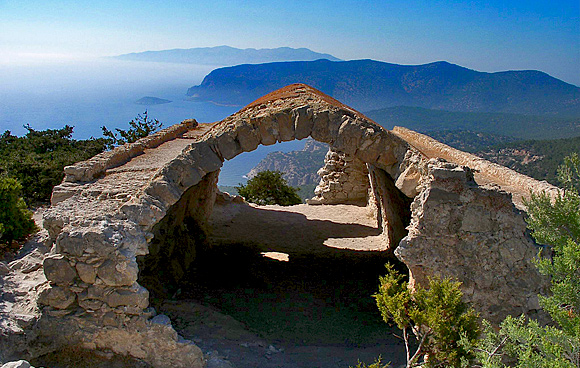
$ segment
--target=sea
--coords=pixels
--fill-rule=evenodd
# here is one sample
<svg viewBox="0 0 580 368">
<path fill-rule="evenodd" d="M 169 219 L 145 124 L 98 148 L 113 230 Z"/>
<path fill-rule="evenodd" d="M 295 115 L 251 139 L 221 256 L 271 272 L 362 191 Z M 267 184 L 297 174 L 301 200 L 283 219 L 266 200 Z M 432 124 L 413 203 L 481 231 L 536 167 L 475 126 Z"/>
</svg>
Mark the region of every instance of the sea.
<svg viewBox="0 0 580 368">
<path fill-rule="evenodd" d="M 66 125 L 74 126 L 73 138 L 80 139 L 103 136 L 101 127 L 127 129 L 130 121 L 147 110 L 149 117 L 158 120 L 166 127 L 193 117 L 201 123 L 218 121 L 239 110 L 243 106 L 215 104 L 188 100 L 186 94 L 188 87 L 201 84 L 203 77 L 217 67 L 204 65 L 168 63 L 123 61 L 110 58 L 76 60 L 38 60 L 19 63 L 15 61 L 0 63 L 0 134 L 8 130 L 14 135 L 22 136 L 27 132 L 23 125 L 29 124 L 34 130 L 59 129 Z M 219 185 L 230 186 L 246 182 L 245 175 L 270 152 L 279 151 L 286 152 L 303 149 L 304 141 L 292 141 L 269 146 L 260 146 L 256 151 L 244 153 L 224 163 L 219 180 Z M 146 106 L 135 102 L 147 96 L 170 100 L 170 103 Z"/>
</svg>

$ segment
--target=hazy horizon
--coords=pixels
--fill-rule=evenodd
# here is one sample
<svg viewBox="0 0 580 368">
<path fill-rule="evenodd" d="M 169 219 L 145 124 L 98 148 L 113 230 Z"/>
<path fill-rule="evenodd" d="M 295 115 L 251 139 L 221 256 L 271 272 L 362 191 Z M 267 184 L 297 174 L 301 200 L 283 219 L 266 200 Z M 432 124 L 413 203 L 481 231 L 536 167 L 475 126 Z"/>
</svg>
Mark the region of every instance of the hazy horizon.
<svg viewBox="0 0 580 368">
<path fill-rule="evenodd" d="M 417 0 L 399 2 L 339 0 L 334 2 L 316 0 L 305 4 L 271 0 L 193 2 L 187 3 L 173 0 L 138 3 L 125 0 L 93 2 L 64 0 L 30 1 L 0 0 L 0 12 L 4 16 L 0 28 L 0 65 L 72 60 L 153 50 L 218 46 L 223 45 L 240 48 L 304 47 L 320 53 L 328 53 L 345 60 L 370 59 L 400 64 L 422 64 L 443 60 L 479 71 L 490 72 L 509 70 L 539 70 L 571 84 L 580 85 L 580 2 L 573 0 L 564 0 L 557 3 L 537 0 L 470 2 L 447 0 L 436 2 Z"/>
</svg>

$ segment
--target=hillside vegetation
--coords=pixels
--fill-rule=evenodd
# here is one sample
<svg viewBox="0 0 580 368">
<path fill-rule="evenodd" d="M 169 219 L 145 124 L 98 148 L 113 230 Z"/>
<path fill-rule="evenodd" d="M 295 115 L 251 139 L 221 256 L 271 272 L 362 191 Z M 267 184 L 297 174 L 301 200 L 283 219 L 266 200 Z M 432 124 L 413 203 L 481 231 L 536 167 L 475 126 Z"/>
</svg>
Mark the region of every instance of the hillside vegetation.
<svg viewBox="0 0 580 368">
<path fill-rule="evenodd" d="M 455 131 L 459 130 L 500 135 L 522 139 L 551 139 L 568 137 L 580 134 L 580 114 L 576 116 L 544 115 L 529 115 L 509 113 L 485 112 L 467 112 L 436 110 L 417 107 L 401 106 L 369 111 L 364 114 L 387 129 L 391 129 L 395 126 L 402 126 L 423 133 L 430 133 L 434 131 Z"/>
<path fill-rule="evenodd" d="M 73 127 L 67 125 L 60 129 L 50 129 L 42 131 L 38 131 L 27 125 L 28 132 L 25 136 L 19 137 L 12 135 L 10 131 L 5 131 L 0 137 L 0 174 L 16 178 L 22 185 L 22 195 L 28 205 L 38 202 L 48 202 L 51 196 L 52 188 L 63 180 L 64 176 L 63 168 L 76 162 L 85 160 L 105 150 L 110 143 L 108 139 L 102 138 L 96 139 L 78 140 L 72 139 Z"/>
<path fill-rule="evenodd" d="M 270 153 L 255 166 L 246 176 L 251 179 L 259 172 L 268 170 L 282 172 L 284 178 L 288 184 L 295 187 L 310 186 L 318 184 L 320 178 L 316 173 L 324 164 L 324 159 L 328 149 L 328 145 L 323 143 L 318 142 L 312 139 L 308 139 L 303 150 L 287 152 L 274 152 Z"/>
<path fill-rule="evenodd" d="M 507 167 L 539 180 L 545 180 L 554 185 L 559 185 L 557 177 L 557 169 L 565 157 L 580 150 L 580 136 L 570 138 L 547 140 L 516 140 L 510 137 L 467 131 L 458 130 L 456 131 L 439 131 L 427 132 L 426 134 L 441 142 L 461 150 L 473 153 L 478 156 Z"/>
</svg>

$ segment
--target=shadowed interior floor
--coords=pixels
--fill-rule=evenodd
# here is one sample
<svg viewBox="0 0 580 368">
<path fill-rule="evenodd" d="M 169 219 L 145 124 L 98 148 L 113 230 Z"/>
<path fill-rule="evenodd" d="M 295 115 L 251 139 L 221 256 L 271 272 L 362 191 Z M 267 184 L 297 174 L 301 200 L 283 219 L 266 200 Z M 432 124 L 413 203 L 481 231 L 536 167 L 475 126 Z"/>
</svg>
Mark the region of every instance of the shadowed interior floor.
<svg viewBox="0 0 580 368">
<path fill-rule="evenodd" d="M 395 364 L 404 363 L 404 345 L 393 334 L 398 332 L 383 322 L 371 295 L 378 290 L 378 276 L 383 274 L 385 262 L 397 262 L 389 253 L 381 250 L 382 244 L 376 225 L 367 208 L 352 206 L 275 206 L 253 207 L 242 205 L 217 207 L 210 222 L 212 230 L 208 237 L 208 248 L 199 251 L 193 267 L 173 299 L 161 302 L 158 308 L 170 316 L 177 330 L 187 338 L 192 338 L 204 350 L 223 357 L 238 367 L 348 367 L 360 360 L 371 364 L 378 355 Z"/>
</svg>

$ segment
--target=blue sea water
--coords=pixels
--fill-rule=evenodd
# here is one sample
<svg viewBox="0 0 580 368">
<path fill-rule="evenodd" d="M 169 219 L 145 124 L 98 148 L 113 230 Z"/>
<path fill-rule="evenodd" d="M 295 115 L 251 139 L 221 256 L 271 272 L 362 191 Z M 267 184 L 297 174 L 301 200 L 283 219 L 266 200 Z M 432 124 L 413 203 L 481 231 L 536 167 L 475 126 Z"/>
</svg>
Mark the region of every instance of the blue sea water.
<svg viewBox="0 0 580 368">
<path fill-rule="evenodd" d="M 202 65 L 122 61 L 111 59 L 92 60 L 58 61 L 0 64 L 0 133 L 9 130 L 17 136 L 27 133 L 22 125 L 28 124 L 36 130 L 57 129 L 67 125 L 74 125 L 74 138 L 79 139 L 102 136 L 101 126 L 124 129 L 128 127 L 128 122 L 146 110 L 151 118 L 158 119 L 166 127 L 192 117 L 201 122 L 218 121 L 239 110 L 242 106 L 218 106 L 211 103 L 188 101 L 185 93 L 190 86 L 201 84 L 202 78 L 214 68 Z M 220 175 L 219 185 L 234 185 L 245 182 L 244 175 L 270 152 L 295 150 L 303 148 L 304 142 L 288 142 L 266 147 L 262 146 L 252 152 L 242 154 L 230 161 L 225 162 Z M 137 100 L 147 95 L 172 101 L 166 104 L 147 106 L 136 104 Z"/>
</svg>

